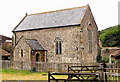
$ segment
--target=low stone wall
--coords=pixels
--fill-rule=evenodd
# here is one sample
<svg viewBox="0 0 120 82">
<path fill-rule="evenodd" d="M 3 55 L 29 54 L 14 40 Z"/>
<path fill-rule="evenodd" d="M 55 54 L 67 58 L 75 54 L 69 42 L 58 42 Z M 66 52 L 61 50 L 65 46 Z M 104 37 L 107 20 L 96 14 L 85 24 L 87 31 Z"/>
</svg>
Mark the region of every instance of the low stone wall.
<svg viewBox="0 0 120 82">
<path fill-rule="evenodd" d="M 84 64 L 76 63 L 55 63 L 41 62 L 36 62 L 34 66 L 31 65 L 31 62 L 27 62 L 17 61 L 4 61 L 6 60 L 2 61 L 2 68 L 5 69 L 11 69 L 26 70 L 32 70 L 34 68 L 37 70 L 35 71 L 42 72 L 67 72 L 68 70 L 68 65 L 71 66 L 78 66 L 93 65 L 97 65 L 99 64 L 91 63 L 84 63 L 86 64 L 82 63 Z"/>
<path fill-rule="evenodd" d="M 82 64 L 76 63 L 46 63 L 38 62 L 40 63 L 36 63 L 36 67 L 35 67 L 37 71 L 42 72 L 67 72 L 68 70 L 68 65 L 73 66 L 73 65 L 77 65 L 77 66 Z"/>
<path fill-rule="evenodd" d="M 11 61 L 7 60 L 2 60 L 1 63 L 0 67 L 3 69 L 11 69 L 13 66 Z"/>
</svg>

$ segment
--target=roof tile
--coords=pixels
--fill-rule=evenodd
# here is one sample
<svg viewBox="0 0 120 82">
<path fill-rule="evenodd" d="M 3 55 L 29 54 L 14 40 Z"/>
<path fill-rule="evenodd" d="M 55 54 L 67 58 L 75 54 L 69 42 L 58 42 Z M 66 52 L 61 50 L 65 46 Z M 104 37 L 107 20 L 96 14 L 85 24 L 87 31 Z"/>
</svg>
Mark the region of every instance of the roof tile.
<svg viewBox="0 0 120 82">
<path fill-rule="evenodd" d="M 61 10 L 48 12 L 43 13 L 33 14 L 26 16 L 26 17 L 20 24 L 17 28 L 12 31 L 16 31 L 29 30 L 34 29 L 47 28 L 51 28 L 61 26 L 75 25 L 80 24 L 87 8 L 87 6 L 83 6 L 85 7 L 79 7 L 68 9 Z"/>
<path fill-rule="evenodd" d="M 26 40 L 28 44 L 29 44 L 33 51 L 34 50 L 45 50 L 39 43 L 37 40 Z"/>
</svg>

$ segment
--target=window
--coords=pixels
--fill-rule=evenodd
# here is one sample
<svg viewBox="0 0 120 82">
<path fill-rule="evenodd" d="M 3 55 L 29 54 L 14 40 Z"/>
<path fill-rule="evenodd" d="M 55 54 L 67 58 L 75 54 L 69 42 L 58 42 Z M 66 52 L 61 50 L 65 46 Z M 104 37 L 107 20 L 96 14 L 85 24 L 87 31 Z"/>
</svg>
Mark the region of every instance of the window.
<svg viewBox="0 0 120 82">
<path fill-rule="evenodd" d="M 20 54 L 22 58 L 23 56 L 23 50 L 21 48 L 21 54 Z"/>
<path fill-rule="evenodd" d="M 88 30 L 88 43 L 89 53 L 92 53 L 92 31 L 90 30 Z"/>
<path fill-rule="evenodd" d="M 37 52 L 36 57 L 36 62 L 40 61 L 39 60 L 40 53 L 39 55 Z"/>
<path fill-rule="evenodd" d="M 56 51 L 57 56 L 58 55 L 62 54 L 62 43 L 61 39 L 57 37 L 55 40 L 56 50 L 55 48 Z"/>
<path fill-rule="evenodd" d="M 88 22 L 88 25 L 92 27 L 92 23 L 90 22 Z"/>
</svg>

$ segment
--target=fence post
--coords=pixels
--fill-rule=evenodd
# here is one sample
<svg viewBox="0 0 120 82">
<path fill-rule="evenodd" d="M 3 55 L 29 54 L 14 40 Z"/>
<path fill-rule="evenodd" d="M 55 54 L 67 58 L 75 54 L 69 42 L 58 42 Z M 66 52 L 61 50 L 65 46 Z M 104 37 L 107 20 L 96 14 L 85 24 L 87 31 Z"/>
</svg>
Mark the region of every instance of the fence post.
<svg viewBox="0 0 120 82">
<path fill-rule="evenodd" d="M 50 72 L 48 72 L 48 82 L 50 82 Z"/>
<path fill-rule="evenodd" d="M 68 66 L 68 74 L 69 72 L 69 64 Z"/>
<path fill-rule="evenodd" d="M 117 68 L 120 68 L 120 58 L 117 63 Z M 118 82 L 120 82 L 120 77 L 118 75 Z M 118 70 L 118 74 L 120 74 L 120 70 Z"/>
<path fill-rule="evenodd" d="M 103 82 L 104 80 L 104 72 L 103 68 L 101 68 L 100 73 L 100 81 Z"/>
<path fill-rule="evenodd" d="M 101 70 L 100 77 L 101 82 L 107 82 L 107 80 L 106 69 L 105 69 L 107 66 L 104 61 L 100 66 Z"/>
<path fill-rule="evenodd" d="M 105 62 L 103 62 L 103 66 L 104 76 L 104 81 L 107 82 L 107 78 L 106 69 L 104 69 L 108 67 L 107 66 Z"/>
<path fill-rule="evenodd" d="M 106 69 L 104 69 L 104 81 L 107 82 L 107 78 Z"/>
</svg>

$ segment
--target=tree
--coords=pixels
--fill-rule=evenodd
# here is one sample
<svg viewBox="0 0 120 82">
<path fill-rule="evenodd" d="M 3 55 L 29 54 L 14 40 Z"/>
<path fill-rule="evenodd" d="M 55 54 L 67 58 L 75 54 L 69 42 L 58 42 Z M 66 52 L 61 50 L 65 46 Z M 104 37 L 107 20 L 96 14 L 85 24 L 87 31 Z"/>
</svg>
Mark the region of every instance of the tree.
<svg viewBox="0 0 120 82">
<path fill-rule="evenodd" d="M 99 37 L 103 45 L 103 47 L 120 47 L 120 25 L 116 25 L 118 26 L 114 26 L 106 29 L 99 32 Z"/>
</svg>

